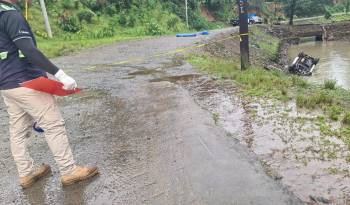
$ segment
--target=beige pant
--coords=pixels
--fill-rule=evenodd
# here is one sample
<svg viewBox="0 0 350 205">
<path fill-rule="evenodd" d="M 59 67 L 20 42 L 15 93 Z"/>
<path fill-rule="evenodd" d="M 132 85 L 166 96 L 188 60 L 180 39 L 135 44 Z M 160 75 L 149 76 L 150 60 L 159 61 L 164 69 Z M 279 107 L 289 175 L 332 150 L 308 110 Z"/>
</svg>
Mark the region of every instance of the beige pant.
<svg viewBox="0 0 350 205">
<path fill-rule="evenodd" d="M 64 121 L 56 104 L 55 98 L 51 95 L 22 87 L 8 90 L 3 90 L 2 94 L 4 101 L 8 108 L 7 110 L 10 117 L 10 133 L 11 149 L 20 177 L 26 176 L 33 171 L 34 163 L 27 150 L 26 144 L 31 132 L 34 121 L 44 130 L 46 140 L 54 156 L 54 158 L 59 167 L 60 171 L 62 175 L 67 174 L 75 168 L 75 163 L 69 143 L 66 134 L 65 125 Z"/>
</svg>

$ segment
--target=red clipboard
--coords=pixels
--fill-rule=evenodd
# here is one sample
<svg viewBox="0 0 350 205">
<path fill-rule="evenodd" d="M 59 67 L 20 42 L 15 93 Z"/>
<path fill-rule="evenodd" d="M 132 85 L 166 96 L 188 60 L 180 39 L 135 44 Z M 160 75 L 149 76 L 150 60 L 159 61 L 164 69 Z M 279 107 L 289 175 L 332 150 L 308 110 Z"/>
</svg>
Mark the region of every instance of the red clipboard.
<svg viewBox="0 0 350 205">
<path fill-rule="evenodd" d="M 21 86 L 24 87 L 43 92 L 54 95 L 61 96 L 67 96 L 73 94 L 79 93 L 82 90 L 78 88 L 74 90 L 64 90 L 63 88 L 63 84 L 57 81 L 53 80 L 44 77 L 40 77 L 33 80 L 27 81 L 23 83 L 21 83 Z"/>
</svg>

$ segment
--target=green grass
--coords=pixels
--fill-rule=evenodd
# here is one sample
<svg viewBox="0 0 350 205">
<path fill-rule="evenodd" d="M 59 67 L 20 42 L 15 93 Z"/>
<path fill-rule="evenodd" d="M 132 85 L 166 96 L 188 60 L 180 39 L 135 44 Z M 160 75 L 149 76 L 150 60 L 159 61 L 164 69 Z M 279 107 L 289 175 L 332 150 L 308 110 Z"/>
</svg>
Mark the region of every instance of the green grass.
<svg viewBox="0 0 350 205">
<path fill-rule="evenodd" d="M 257 67 L 253 67 L 244 71 L 241 71 L 237 62 L 230 60 L 209 57 L 205 56 L 191 55 L 186 59 L 199 69 L 204 72 L 214 75 L 219 78 L 224 79 L 231 79 L 234 83 L 238 84 L 245 90 L 247 95 L 253 96 L 264 97 L 273 97 L 282 100 L 288 100 L 288 88 L 294 84 L 291 78 L 278 71 L 268 71 Z"/>
<path fill-rule="evenodd" d="M 323 90 L 320 90 L 316 88 L 314 88 L 316 92 L 311 92 L 308 94 L 306 94 L 308 90 L 304 90 L 305 92 L 306 93 L 298 94 L 296 98 L 296 103 L 298 107 L 303 108 L 314 109 L 318 107 L 327 106 L 332 105 L 333 101 L 333 99 L 331 95 L 327 92 Z"/>
<path fill-rule="evenodd" d="M 326 80 L 324 83 L 324 88 L 326 89 L 333 90 L 337 87 L 336 86 L 337 81 L 335 80 Z"/>
<path fill-rule="evenodd" d="M 252 67 L 244 71 L 240 71 L 238 61 L 210 57 L 203 55 L 188 55 L 187 60 L 201 71 L 217 77 L 220 79 L 231 80 L 235 84 L 241 88 L 243 94 L 247 96 L 285 101 L 295 99 L 297 106 L 308 110 L 319 109 L 326 117 L 319 118 L 318 126 L 323 136 L 335 136 L 343 140 L 350 150 L 350 91 L 331 86 L 332 90 L 323 86 L 309 84 L 300 77 L 287 75 L 278 71 L 270 71 L 257 67 Z M 330 121 L 341 121 L 343 125 L 338 129 L 333 130 Z"/>
<path fill-rule="evenodd" d="M 344 118 L 343 116 L 342 122 L 343 124 L 349 126 L 350 124 L 350 112 L 346 112 L 348 113 L 345 113 Z"/>
<path fill-rule="evenodd" d="M 111 38 L 96 39 L 68 40 L 59 38 L 49 39 L 45 39 L 39 38 L 38 41 L 38 46 L 41 51 L 47 56 L 50 58 L 69 54 L 73 52 L 80 51 L 84 49 L 90 48 L 98 46 L 105 45 L 117 42 L 131 40 L 135 39 L 139 39 L 142 37 L 132 37 L 120 36 L 116 36 Z"/>
<path fill-rule="evenodd" d="M 343 109 L 343 108 L 337 105 L 333 105 L 329 107 L 328 106 L 327 111 L 328 115 L 331 120 L 338 121 L 340 118 L 344 110 Z"/>
<path fill-rule="evenodd" d="M 262 29 L 256 26 L 252 26 L 251 28 L 250 26 L 251 38 L 251 44 L 257 46 L 261 51 L 261 55 L 268 58 L 268 59 L 272 61 L 276 61 L 278 57 L 278 53 L 280 46 L 280 40 L 277 38 L 273 36 L 269 35 Z"/>
</svg>

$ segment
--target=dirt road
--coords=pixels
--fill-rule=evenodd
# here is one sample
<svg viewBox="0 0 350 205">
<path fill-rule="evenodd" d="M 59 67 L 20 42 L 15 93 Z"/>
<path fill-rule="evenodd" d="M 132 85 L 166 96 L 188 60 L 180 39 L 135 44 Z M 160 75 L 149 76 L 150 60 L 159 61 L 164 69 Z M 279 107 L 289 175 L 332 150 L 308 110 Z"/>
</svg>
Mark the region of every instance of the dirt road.
<svg viewBox="0 0 350 205">
<path fill-rule="evenodd" d="M 80 164 L 95 164 L 99 166 L 102 174 L 90 183 L 83 183 L 67 188 L 62 188 L 59 181 L 59 174 L 47 145 L 42 136 L 32 135 L 30 147 L 33 158 L 38 162 L 46 162 L 53 165 L 54 173 L 30 189 L 24 191 L 19 188 L 17 174 L 9 149 L 8 117 L 3 104 L 0 100 L 0 131 L 1 135 L 0 152 L 0 204 L 161 204 L 210 204 L 267 205 L 300 204 L 299 200 L 285 191 L 279 184 L 267 176 L 255 158 L 221 128 L 216 126 L 211 113 L 202 109 L 195 102 L 188 91 L 181 84 L 182 80 L 195 83 L 194 78 L 208 78 L 198 74 L 190 65 L 175 57 L 165 57 L 121 66 L 108 64 L 132 58 L 139 58 L 191 45 L 213 35 L 217 32 L 234 32 L 229 29 L 215 32 L 208 37 L 188 38 L 163 37 L 145 40 L 120 43 L 90 50 L 70 56 L 55 59 L 56 63 L 76 79 L 84 90 L 83 94 L 59 99 L 59 103 L 65 119 L 75 157 Z"/>
</svg>

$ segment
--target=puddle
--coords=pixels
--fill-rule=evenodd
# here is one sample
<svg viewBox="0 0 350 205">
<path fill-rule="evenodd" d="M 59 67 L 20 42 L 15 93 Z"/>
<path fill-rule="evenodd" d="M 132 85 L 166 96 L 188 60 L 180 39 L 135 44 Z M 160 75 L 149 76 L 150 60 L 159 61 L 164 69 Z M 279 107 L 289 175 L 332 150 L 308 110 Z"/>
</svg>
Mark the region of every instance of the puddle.
<svg viewBox="0 0 350 205">
<path fill-rule="evenodd" d="M 163 74 L 164 72 L 160 70 L 154 69 L 141 69 L 143 70 L 139 70 L 133 71 L 127 74 L 132 76 L 141 75 L 146 75 L 159 74 Z"/>
<path fill-rule="evenodd" d="M 202 75 L 194 74 L 190 74 L 186 75 L 174 76 L 170 76 L 154 79 L 153 79 L 148 82 L 161 82 L 166 81 L 170 82 L 175 83 L 179 81 L 196 81 L 194 80 L 198 78 Z"/>
<path fill-rule="evenodd" d="M 184 60 L 182 56 L 174 56 L 171 60 L 171 62 L 166 62 L 162 63 L 162 68 L 166 69 L 169 68 L 179 67 L 184 65 L 185 64 Z"/>
</svg>

